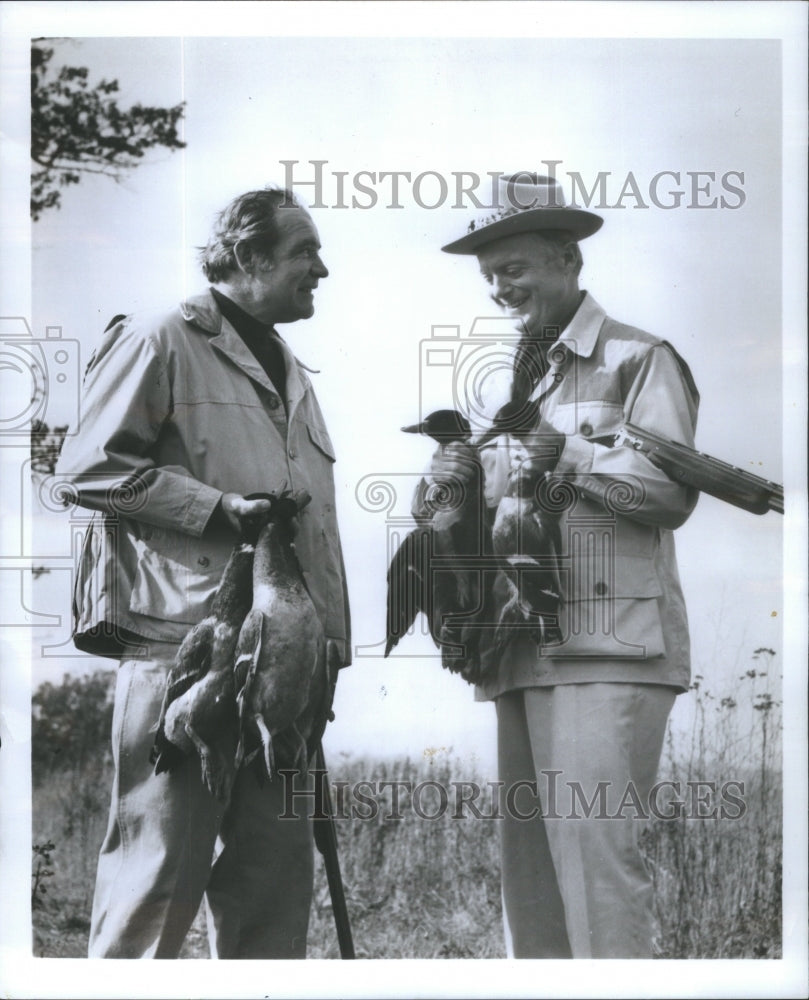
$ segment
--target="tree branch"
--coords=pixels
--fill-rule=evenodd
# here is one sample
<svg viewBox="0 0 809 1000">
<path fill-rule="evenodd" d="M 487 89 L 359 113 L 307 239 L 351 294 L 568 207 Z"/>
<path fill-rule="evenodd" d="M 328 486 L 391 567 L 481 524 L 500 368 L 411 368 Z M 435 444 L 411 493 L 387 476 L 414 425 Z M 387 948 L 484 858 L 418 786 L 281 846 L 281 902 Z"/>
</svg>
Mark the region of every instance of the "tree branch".
<svg viewBox="0 0 809 1000">
<path fill-rule="evenodd" d="M 32 48 L 31 101 L 31 159 L 41 169 L 32 171 L 31 216 L 36 220 L 46 208 L 60 208 L 61 198 L 59 188 L 78 181 L 81 174 L 100 174 L 118 181 L 129 171 L 142 162 L 147 151 L 162 146 L 170 151 L 186 147 L 178 132 L 178 126 L 184 114 L 185 102 L 171 107 L 152 107 L 136 104 L 123 111 L 109 95 L 119 89 L 118 80 L 101 80 L 94 88 L 88 85 L 88 68 L 63 66 L 53 79 L 48 78 L 53 49 L 35 43 Z"/>
</svg>

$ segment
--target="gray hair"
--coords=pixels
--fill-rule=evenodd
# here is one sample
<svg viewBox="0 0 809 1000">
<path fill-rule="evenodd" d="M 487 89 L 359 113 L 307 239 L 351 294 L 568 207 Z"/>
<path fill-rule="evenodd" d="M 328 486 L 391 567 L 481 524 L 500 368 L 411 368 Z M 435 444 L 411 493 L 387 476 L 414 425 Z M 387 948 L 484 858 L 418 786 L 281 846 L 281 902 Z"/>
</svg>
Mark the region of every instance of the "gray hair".
<svg viewBox="0 0 809 1000">
<path fill-rule="evenodd" d="M 217 217 L 206 246 L 200 249 L 199 257 L 203 272 L 210 282 L 222 281 L 238 268 L 235 252 L 236 245 L 240 245 L 243 260 L 265 263 L 270 259 L 279 239 L 276 214 L 280 207 L 303 207 L 290 190 L 275 186 L 269 186 L 264 189 L 247 192 L 234 199 Z"/>
<path fill-rule="evenodd" d="M 548 246 L 549 250 L 556 254 L 561 253 L 565 247 L 570 244 L 574 245 L 577 257 L 577 263 L 576 274 L 579 274 L 583 265 L 583 259 L 578 241 L 572 232 L 564 230 L 543 230 L 541 231 L 535 231 L 535 235 Z"/>
</svg>

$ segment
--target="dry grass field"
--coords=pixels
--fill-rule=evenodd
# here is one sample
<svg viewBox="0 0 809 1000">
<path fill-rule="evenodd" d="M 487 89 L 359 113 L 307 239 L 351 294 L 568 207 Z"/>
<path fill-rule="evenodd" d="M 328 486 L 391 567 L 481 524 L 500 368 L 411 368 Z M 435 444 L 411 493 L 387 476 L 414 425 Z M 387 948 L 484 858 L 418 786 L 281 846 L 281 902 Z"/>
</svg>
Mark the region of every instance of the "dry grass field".
<svg viewBox="0 0 809 1000">
<path fill-rule="evenodd" d="M 771 679 L 773 652 L 759 649 L 731 695 L 714 696 L 695 679 L 693 722 L 689 731 L 669 733 L 659 776 L 678 783 L 680 801 L 689 793 L 690 805 L 679 817 L 674 803 L 660 796 L 668 818 L 651 818 L 642 835 L 642 845 L 656 886 L 656 954 L 665 958 L 777 958 L 781 948 L 781 712 Z M 372 760 L 342 757 L 329 761 L 331 781 L 351 790 L 360 781 L 376 782 L 371 806 L 349 800 L 364 817 L 338 819 L 336 824 L 348 905 L 358 958 L 504 958 L 500 910 L 498 823 L 492 820 L 453 817 L 453 799 L 443 808 L 435 786 L 425 791 L 417 812 L 407 791 L 401 794 L 395 819 L 390 790 L 379 791 L 379 782 L 431 782 L 450 790 L 457 781 L 477 781 L 485 787 L 486 778 L 461 770 L 454 759 L 442 756 L 427 760 Z M 34 706 L 33 945 L 36 956 L 79 957 L 85 956 L 96 856 L 105 828 L 111 766 L 105 740 L 110 717 L 105 674 L 40 688 Z M 311 958 L 337 958 L 338 951 L 325 873 L 318 862 L 309 940 Z M 202 913 L 188 936 L 181 958 L 208 957 Z M 744 782 L 743 794 L 733 785 L 723 799 L 721 787 L 725 781 Z M 444 813 L 433 820 L 417 814 Z"/>
</svg>

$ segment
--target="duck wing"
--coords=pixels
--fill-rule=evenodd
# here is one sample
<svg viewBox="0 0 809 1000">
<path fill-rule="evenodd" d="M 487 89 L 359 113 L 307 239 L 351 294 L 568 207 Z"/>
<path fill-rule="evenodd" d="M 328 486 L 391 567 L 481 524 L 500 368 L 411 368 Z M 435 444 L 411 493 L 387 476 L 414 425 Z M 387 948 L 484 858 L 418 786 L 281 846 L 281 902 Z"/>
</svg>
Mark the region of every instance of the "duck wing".
<svg viewBox="0 0 809 1000">
<path fill-rule="evenodd" d="M 239 732 L 236 756 L 236 766 L 239 767 L 245 755 L 246 722 L 250 709 L 252 692 L 256 677 L 264 639 L 264 615 L 259 609 L 253 608 L 248 613 L 242 625 L 236 646 L 234 665 L 233 669 Z"/>
<path fill-rule="evenodd" d="M 387 641 L 384 655 L 387 656 L 410 629 L 420 611 L 431 618 L 433 611 L 431 576 L 432 528 L 417 528 L 407 535 L 392 558 L 387 576 Z M 431 624 L 431 634 L 435 635 Z"/>
<path fill-rule="evenodd" d="M 165 729 L 166 715 L 171 705 L 181 698 L 208 675 L 211 669 L 221 669 L 224 661 L 229 672 L 232 668 L 232 654 L 239 628 L 252 600 L 252 572 L 255 546 L 243 536 L 236 544 L 225 567 L 208 615 L 188 632 L 180 647 L 168 676 L 150 760 L 155 766 L 155 773 L 173 769 L 184 759 L 184 753 L 168 739 Z"/>
<path fill-rule="evenodd" d="M 307 703 L 295 723 L 295 728 L 305 745 L 306 761 L 296 761 L 303 769 L 307 766 L 323 736 L 327 724 L 332 716 L 331 709 L 333 694 L 328 658 L 328 644 L 322 636 L 318 646 L 316 665 L 309 686 Z M 333 670 L 336 677 L 337 666 L 335 663 Z"/>
<path fill-rule="evenodd" d="M 498 509 L 493 530 L 494 551 L 505 561 L 502 570 L 508 590 L 508 596 L 501 609 L 495 637 L 495 647 L 501 654 L 520 629 L 529 629 L 533 638 L 541 645 L 557 644 L 561 639 L 559 617 L 562 595 L 558 562 L 561 545 L 559 519 L 553 513 L 541 510 L 524 480 L 513 476 Z"/>
<path fill-rule="evenodd" d="M 524 582 L 524 595 L 532 610 L 541 616 L 542 624 L 542 644 L 558 644 L 561 640 L 559 615 L 563 601 L 559 562 L 561 551 L 561 535 L 558 517 L 536 509 L 532 515 L 537 546 L 536 552 L 542 569 L 530 575 Z"/>
<path fill-rule="evenodd" d="M 171 704 L 187 692 L 190 688 L 207 674 L 210 669 L 214 639 L 214 628 L 212 620 L 206 619 L 190 631 L 179 648 L 175 661 L 168 675 L 154 742 L 150 755 L 150 762 L 155 764 L 155 774 L 174 769 L 184 758 L 182 751 L 169 741 L 165 733 L 165 724 L 166 714 Z"/>
</svg>

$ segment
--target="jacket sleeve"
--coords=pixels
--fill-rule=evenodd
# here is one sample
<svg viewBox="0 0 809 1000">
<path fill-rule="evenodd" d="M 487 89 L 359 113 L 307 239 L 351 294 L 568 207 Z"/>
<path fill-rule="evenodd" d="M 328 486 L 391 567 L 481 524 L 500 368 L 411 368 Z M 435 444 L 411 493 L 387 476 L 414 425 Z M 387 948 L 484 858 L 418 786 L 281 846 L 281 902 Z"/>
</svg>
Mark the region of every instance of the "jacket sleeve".
<svg viewBox="0 0 809 1000">
<path fill-rule="evenodd" d="M 221 491 L 205 485 L 180 466 L 160 467 L 152 457 L 164 423 L 172 417 L 171 373 L 152 334 L 126 321 L 107 331 L 86 372 L 78 433 L 67 436 L 55 472 L 70 487 L 71 500 L 84 507 L 128 517 L 156 526 L 170 528 L 199 538 L 222 495 Z"/>
<path fill-rule="evenodd" d="M 578 435 L 569 435 L 555 470 L 586 495 L 616 509 L 638 522 L 672 530 L 684 523 L 696 504 L 699 492 L 674 482 L 640 453 L 629 447 L 608 447 Z M 672 348 L 662 343 L 651 348 L 624 401 L 623 420 L 693 448 L 699 396 Z"/>
</svg>

